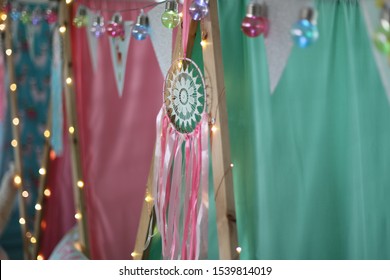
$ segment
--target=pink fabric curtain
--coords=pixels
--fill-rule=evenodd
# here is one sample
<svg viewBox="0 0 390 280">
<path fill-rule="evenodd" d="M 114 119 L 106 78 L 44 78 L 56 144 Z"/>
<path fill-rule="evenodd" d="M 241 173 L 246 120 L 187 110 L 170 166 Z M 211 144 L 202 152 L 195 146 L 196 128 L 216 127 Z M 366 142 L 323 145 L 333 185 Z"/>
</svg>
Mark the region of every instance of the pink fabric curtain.
<svg viewBox="0 0 390 280">
<path fill-rule="evenodd" d="M 83 166 L 87 196 L 87 203 L 92 256 L 93 259 L 130 259 L 134 246 L 141 208 L 144 200 L 145 188 L 152 157 L 155 140 L 156 117 L 162 102 L 163 77 L 156 58 L 150 38 L 142 41 L 131 40 L 128 52 L 123 97 L 118 95 L 110 52 L 109 37 L 105 35 L 97 41 L 97 69 L 94 73 L 89 50 L 87 37 L 85 28 L 78 29 L 74 28 L 72 32 L 74 72 L 77 89 L 77 107 L 81 141 Z M 111 19 L 113 13 L 105 10 L 125 9 L 141 7 L 141 3 L 101 1 L 82 1 L 86 6 L 96 11 L 100 10 L 106 21 Z M 123 20 L 135 21 L 140 11 L 122 12 Z"/>
</svg>

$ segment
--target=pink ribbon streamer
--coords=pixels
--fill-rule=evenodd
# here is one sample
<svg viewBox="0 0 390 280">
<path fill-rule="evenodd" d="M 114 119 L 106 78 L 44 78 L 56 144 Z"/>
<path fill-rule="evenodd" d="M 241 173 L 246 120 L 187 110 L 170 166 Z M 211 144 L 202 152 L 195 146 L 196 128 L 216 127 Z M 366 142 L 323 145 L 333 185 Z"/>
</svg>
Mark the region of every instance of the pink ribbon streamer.
<svg viewBox="0 0 390 280">
<path fill-rule="evenodd" d="M 180 134 L 169 124 L 169 120 L 162 108 L 157 119 L 157 136 L 155 156 L 153 191 L 158 228 L 161 234 L 164 259 L 198 259 L 207 257 L 207 247 L 208 179 L 208 164 L 209 160 L 208 147 L 208 121 L 207 114 L 203 115 L 200 123 L 191 134 Z M 185 161 L 183 166 L 183 148 Z M 185 188 L 183 197 L 183 184 Z"/>
</svg>

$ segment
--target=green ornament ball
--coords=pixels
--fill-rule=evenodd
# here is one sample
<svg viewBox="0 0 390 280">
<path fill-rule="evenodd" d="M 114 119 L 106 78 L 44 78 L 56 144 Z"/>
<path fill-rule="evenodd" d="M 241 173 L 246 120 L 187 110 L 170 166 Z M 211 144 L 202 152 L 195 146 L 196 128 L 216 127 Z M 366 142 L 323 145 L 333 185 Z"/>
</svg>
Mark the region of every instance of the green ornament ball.
<svg viewBox="0 0 390 280">
<path fill-rule="evenodd" d="M 180 21 L 180 17 L 178 13 L 172 10 L 168 10 L 170 11 L 165 11 L 162 15 L 161 19 L 162 23 L 166 28 L 170 28 L 170 29 L 174 28 L 179 25 Z"/>
</svg>

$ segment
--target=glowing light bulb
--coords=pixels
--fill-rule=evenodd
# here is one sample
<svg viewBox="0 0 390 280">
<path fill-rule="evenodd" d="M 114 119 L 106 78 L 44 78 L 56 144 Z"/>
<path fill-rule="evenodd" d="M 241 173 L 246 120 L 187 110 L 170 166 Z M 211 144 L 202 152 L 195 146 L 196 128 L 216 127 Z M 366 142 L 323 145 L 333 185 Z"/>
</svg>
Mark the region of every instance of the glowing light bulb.
<svg viewBox="0 0 390 280">
<path fill-rule="evenodd" d="M 144 40 L 148 37 L 149 33 L 149 19 L 147 15 L 142 11 L 141 12 L 139 16 L 138 15 L 137 21 L 132 30 L 132 36 L 137 40 Z"/>
<path fill-rule="evenodd" d="M 19 118 L 15 117 L 15 119 L 14 117 L 12 121 L 13 125 L 17 126 L 18 124 L 19 126 L 20 121 Z"/>
<path fill-rule="evenodd" d="M 45 130 L 44 132 L 44 136 L 45 138 L 49 138 L 51 134 L 49 130 Z"/>
<path fill-rule="evenodd" d="M 45 175 L 46 173 L 46 169 L 42 167 L 39 169 L 39 174 L 41 175 Z"/>
<path fill-rule="evenodd" d="M 381 14 L 380 23 L 380 25 L 375 32 L 373 37 L 374 43 L 377 49 L 382 53 L 387 55 L 390 54 L 390 2 L 386 2 L 383 6 Z"/>
<path fill-rule="evenodd" d="M 26 222 L 24 218 L 20 218 L 19 221 L 20 224 L 23 225 L 26 223 Z"/>
<path fill-rule="evenodd" d="M 42 207 L 41 205 L 37 203 L 35 206 L 35 208 L 38 212 L 39 211 L 43 208 Z"/>
<path fill-rule="evenodd" d="M 37 260 L 44 260 L 44 258 L 42 254 L 40 254 L 37 256 Z"/>
<path fill-rule="evenodd" d="M 65 33 L 66 31 L 66 26 L 62 26 L 60 27 L 59 28 L 59 32 L 61 33 Z"/>
<path fill-rule="evenodd" d="M 67 0 L 65 1 L 67 5 L 68 4 L 72 3 L 72 0 Z"/>
<path fill-rule="evenodd" d="M 214 133 L 218 130 L 216 126 L 214 124 L 211 129 L 212 132 Z"/>
<path fill-rule="evenodd" d="M 76 213 L 74 217 L 76 218 L 74 219 L 80 220 L 82 218 L 82 214 L 78 212 L 79 213 Z"/>
<path fill-rule="evenodd" d="M 232 164 L 231 162 L 230 167 L 233 168 L 234 166 L 233 162 Z"/>
<path fill-rule="evenodd" d="M 15 175 L 14 177 L 14 181 L 15 185 L 19 186 L 20 184 L 21 186 L 22 181 L 21 177 L 19 175 Z"/>
<path fill-rule="evenodd" d="M 83 188 L 84 186 L 84 182 L 80 180 L 77 182 L 77 185 L 79 188 Z"/>
<path fill-rule="evenodd" d="M 114 13 L 112 20 L 109 22 L 108 22 L 106 30 L 109 36 L 114 37 L 121 37 L 123 38 L 125 34 L 124 26 L 123 24 L 122 17 L 120 14 L 116 13 L 115 15 Z"/>
<path fill-rule="evenodd" d="M 70 126 L 69 129 L 68 129 L 70 134 L 73 134 L 75 130 L 73 126 Z"/>
<path fill-rule="evenodd" d="M 79 28 L 83 27 L 88 26 L 88 19 L 87 12 L 85 8 L 79 8 L 79 9 L 76 16 L 74 17 L 73 21 L 73 25 Z"/>
<path fill-rule="evenodd" d="M 311 45 L 317 41 L 319 37 L 319 32 L 316 23 L 316 11 L 311 7 L 304 7 L 300 13 L 300 17 L 299 21 L 294 24 L 291 30 L 292 39 L 297 46 L 301 48 L 305 48 Z"/>
<path fill-rule="evenodd" d="M 50 197 L 51 195 L 51 191 L 50 190 L 46 188 L 44 191 L 44 195 L 47 197 Z"/>
<path fill-rule="evenodd" d="M 93 23 L 91 29 L 90 27 L 90 32 L 97 38 L 103 37 L 102 36 L 106 30 L 104 23 L 104 19 L 102 16 L 98 15 Z"/>
<path fill-rule="evenodd" d="M 14 92 L 15 91 L 17 90 L 17 85 L 14 83 L 13 82 L 10 86 L 10 90 Z"/>
<path fill-rule="evenodd" d="M 7 17 L 7 13 L 1 12 L 0 17 L 0 18 L 2 21 L 6 21 L 8 16 Z"/>
<path fill-rule="evenodd" d="M 30 241 L 33 245 L 34 244 L 37 242 L 36 238 L 32 236 L 30 239 Z"/>
<path fill-rule="evenodd" d="M 170 28 L 170 29 L 174 28 L 179 25 L 179 24 L 181 20 L 178 11 L 178 5 L 176 1 L 174 0 L 168 0 L 166 3 L 165 8 L 165 12 L 162 14 L 161 19 L 162 23 L 166 28 Z"/>
<path fill-rule="evenodd" d="M 134 250 L 131 254 L 131 255 L 134 259 L 138 254 L 138 252 L 137 254 Z"/>
<path fill-rule="evenodd" d="M 15 148 L 16 147 L 18 146 L 18 143 L 16 139 L 13 139 L 11 142 L 11 146 Z"/>
<path fill-rule="evenodd" d="M 12 54 L 12 50 L 11 49 L 7 49 L 6 52 L 6 53 L 7 56 L 11 56 Z"/>
<path fill-rule="evenodd" d="M 206 40 L 201 40 L 200 45 L 203 47 L 205 47 L 207 44 Z"/>
<path fill-rule="evenodd" d="M 72 82 L 72 80 L 69 76 L 66 80 L 66 82 L 69 86 Z"/>
<path fill-rule="evenodd" d="M 242 248 L 241 247 L 237 247 L 236 250 L 238 254 L 240 254 L 242 250 Z"/>
<path fill-rule="evenodd" d="M 193 1 L 189 8 L 189 13 L 192 19 L 195 20 L 201 20 L 206 17 L 209 12 L 209 7 L 208 0 L 193 0 Z"/>
<path fill-rule="evenodd" d="M 22 193 L 22 197 L 27 198 L 29 195 L 28 191 L 23 191 Z"/>
<path fill-rule="evenodd" d="M 266 8 L 265 4 L 261 4 L 257 2 L 252 1 L 252 2 L 248 4 L 247 9 L 246 17 L 242 20 L 241 28 L 244 34 L 249 37 L 257 37 L 261 35 L 267 36 L 269 31 L 269 22 L 266 16 Z"/>
<path fill-rule="evenodd" d="M 148 203 L 154 200 L 153 199 L 150 195 L 148 195 L 145 197 L 145 201 Z"/>
<path fill-rule="evenodd" d="M 4 31 L 6 27 L 7 26 L 3 23 L 0 23 L 0 31 Z"/>
</svg>

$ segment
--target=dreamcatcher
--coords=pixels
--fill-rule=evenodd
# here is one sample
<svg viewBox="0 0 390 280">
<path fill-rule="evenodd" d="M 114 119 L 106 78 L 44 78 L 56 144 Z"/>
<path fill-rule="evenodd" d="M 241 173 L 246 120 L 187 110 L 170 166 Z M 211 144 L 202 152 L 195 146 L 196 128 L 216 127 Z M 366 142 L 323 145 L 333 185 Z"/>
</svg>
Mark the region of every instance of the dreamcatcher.
<svg viewBox="0 0 390 280">
<path fill-rule="evenodd" d="M 157 136 L 154 167 L 154 196 L 157 224 L 161 234 L 163 255 L 164 259 L 194 259 L 205 258 L 207 253 L 207 232 L 209 151 L 208 150 L 208 116 L 206 112 L 206 95 L 203 77 L 198 67 L 191 59 L 181 58 L 173 62 L 165 79 L 163 97 L 163 106 L 157 118 Z"/>
</svg>

